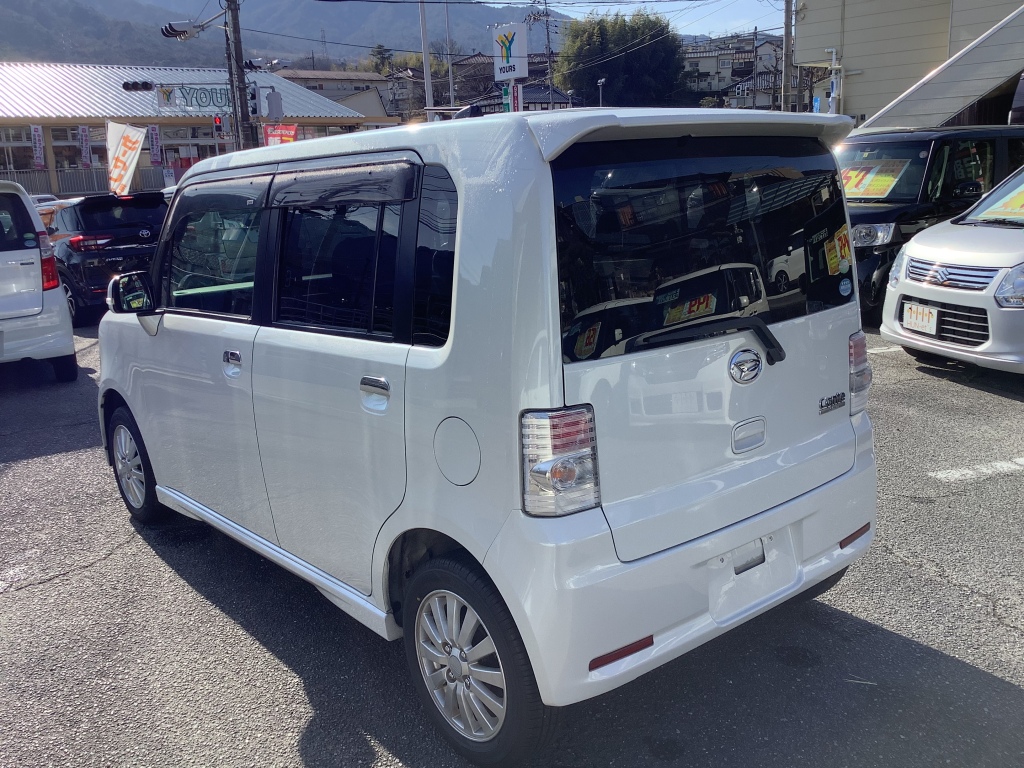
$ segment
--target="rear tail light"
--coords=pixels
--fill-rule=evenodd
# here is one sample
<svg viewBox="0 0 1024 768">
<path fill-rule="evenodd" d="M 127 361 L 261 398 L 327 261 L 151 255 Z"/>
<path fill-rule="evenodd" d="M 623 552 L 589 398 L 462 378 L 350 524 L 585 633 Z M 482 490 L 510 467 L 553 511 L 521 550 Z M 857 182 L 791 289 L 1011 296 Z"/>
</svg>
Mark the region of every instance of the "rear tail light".
<svg viewBox="0 0 1024 768">
<path fill-rule="evenodd" d="M 872 381 L 872 369 L 868 361 L 866 337 L 861 330 L 849 337 L 850 392 L 851 390 L 850 407 L 851 416 L 865 410 Z"/>
<path fill-rule="evenodd" d="M 531 411 L 523 413 L 521 421 L 524 509 L 529 514 L 541 516 L 560 516 L 596 507 L 600 504 L 600 495 L 593 409 L 585 405 L 550 411 Z"/>
<path fill-rule="evenodd" d="M 97 251 L 102 250 L 114 238 L 110 235 L 78 235 L 68 239 L 68 246 L 73 250 L 79 252 Z"/>
<path fill-rule="evenodd" d="M 56 258 L 52 254 L 45 256 L 41 259 L 42 285 L 43 291 L 55 289 L 61 285 L 56 263 Z"/>
</svg>

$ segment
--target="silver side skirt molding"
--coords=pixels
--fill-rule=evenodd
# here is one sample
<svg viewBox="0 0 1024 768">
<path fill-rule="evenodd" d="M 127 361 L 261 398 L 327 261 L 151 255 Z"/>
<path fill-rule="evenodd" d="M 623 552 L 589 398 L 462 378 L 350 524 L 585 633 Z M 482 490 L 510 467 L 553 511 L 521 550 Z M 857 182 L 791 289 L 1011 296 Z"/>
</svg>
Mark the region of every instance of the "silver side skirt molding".
<svg viewBox="0 0 1024 768">
<path fill-rule="evenodd" d="M 392 614 L 384 612 L 374 605 L 363 595 L 342 582 L 268 541 L 243 528 L 230 520 L 174 490 L 157 485 L 157 499 L 166 506 L 186 516 L 203 521 L 243 544 L 269 560 L 312 584 L 337 607 L 387 640 L 394 640 L 402 637 L 402 630 L 395 622 Z"/>
</svg>

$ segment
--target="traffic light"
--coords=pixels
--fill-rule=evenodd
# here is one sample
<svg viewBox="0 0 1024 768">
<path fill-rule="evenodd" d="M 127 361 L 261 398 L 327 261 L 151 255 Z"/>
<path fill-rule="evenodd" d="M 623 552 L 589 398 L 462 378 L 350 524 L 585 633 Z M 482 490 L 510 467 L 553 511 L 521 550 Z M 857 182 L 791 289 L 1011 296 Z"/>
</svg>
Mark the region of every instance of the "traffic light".
<svg viewBox="0 0 1024 768">
<path fill-rule="evenodd" d="M 149 81 L 125 81 L 121 84 L 124 91 L 153 91 L 155 87 L 153 82 Z"/>
<path fill-rule="evenodd" d="M 253 117 L 258 117 L 260 113 L 259 87 L 254 83 L 249 83 L 247 86 L 247 102 L 248 114 Z"/>
<path fill-rule="evenodd" d="M 222 137 L 224 129 L 223 123 L 223 119 L 221 115 L 215 115 L 213 118 L 213 127 L 215 138 L 219 138 Z"/>
</svg>

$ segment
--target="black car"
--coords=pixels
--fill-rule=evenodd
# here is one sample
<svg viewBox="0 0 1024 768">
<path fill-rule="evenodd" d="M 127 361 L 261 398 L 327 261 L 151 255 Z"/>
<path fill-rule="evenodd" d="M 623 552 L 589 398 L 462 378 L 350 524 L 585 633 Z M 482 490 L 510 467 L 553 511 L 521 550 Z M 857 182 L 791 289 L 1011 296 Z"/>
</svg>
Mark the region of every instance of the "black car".
<svg viewBox="0 0 1024 768">
<path fill-rule="evenodd" d="M 866 322 L 879 325 L 889 271 L 902 245 L 918 231 L 965 211 L 996 185 L 1024 163 L 1024 126 L 974 126 L 970 127 L 897 129 L 851 135 L 836 151 L 842 169 L 857 264 L 861 306 Z"/>
<path fill-rule="evenodd" d="M 153 257 L 162 224 L 167 211 L 167 204 L 162 192 L 143 192 L 124 196 L 106 195 L 90 196 L 57 212 L 49 229 L 58 262 L 58 269 L 76 327 L 92 322 L 104 306 L 107 286 L 112 276 L 125 272 L 148 269 Z"/>
</svg>

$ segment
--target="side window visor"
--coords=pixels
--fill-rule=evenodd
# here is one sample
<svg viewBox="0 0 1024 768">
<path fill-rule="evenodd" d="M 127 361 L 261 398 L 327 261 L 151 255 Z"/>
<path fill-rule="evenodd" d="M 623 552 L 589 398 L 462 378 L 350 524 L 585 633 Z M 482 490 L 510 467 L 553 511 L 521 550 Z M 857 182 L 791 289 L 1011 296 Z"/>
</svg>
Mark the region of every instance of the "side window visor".
<svg viewBox="0 0 1024 768">
<path fill-rule="evenodd" d="M 347 202 L 376 203 L 388 203 L 409 201 L 415 198 L 418 166 L 408 162 L 370 164 L 336 169 L 282 171 L 275 179 L 271 193 L 271 207 L 328 207 Z"/>
</svg>

